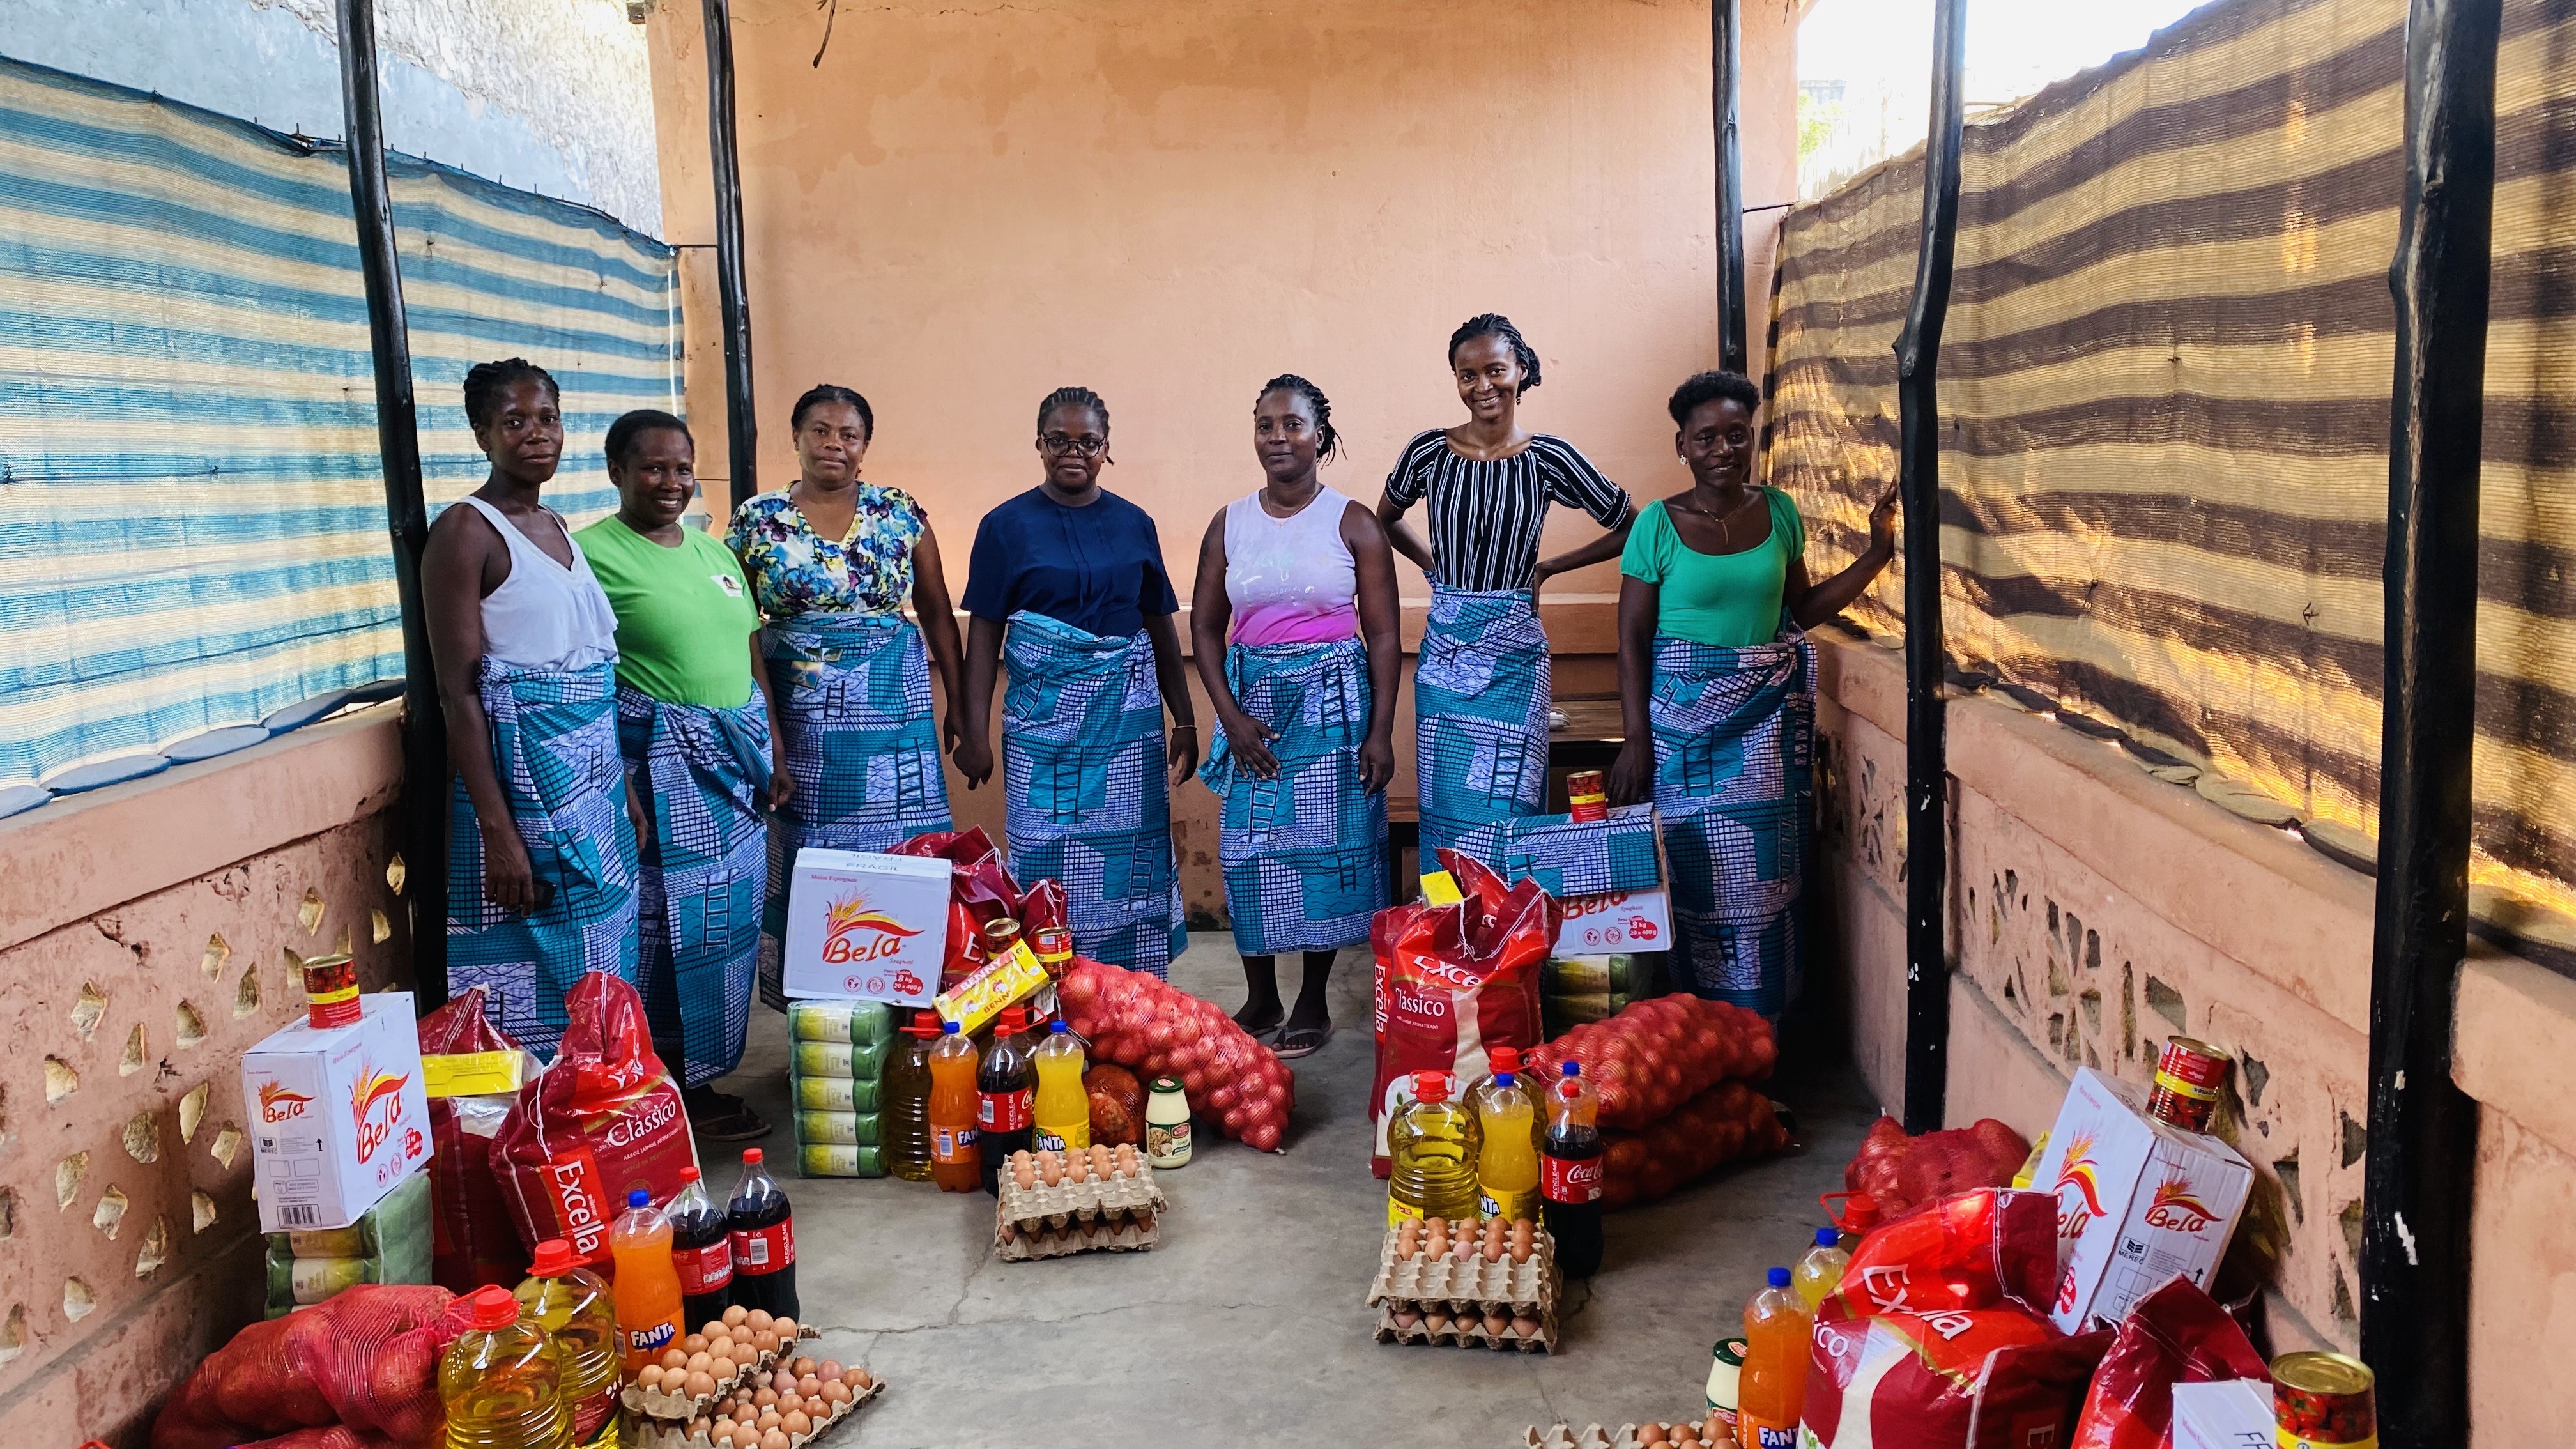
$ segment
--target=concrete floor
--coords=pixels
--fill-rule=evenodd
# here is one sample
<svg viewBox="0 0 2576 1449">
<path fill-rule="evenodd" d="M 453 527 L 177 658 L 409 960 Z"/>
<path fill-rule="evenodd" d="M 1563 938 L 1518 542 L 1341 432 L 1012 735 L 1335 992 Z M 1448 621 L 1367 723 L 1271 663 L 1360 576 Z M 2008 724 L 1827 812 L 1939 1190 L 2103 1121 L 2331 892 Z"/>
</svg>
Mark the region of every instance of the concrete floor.
<svg viewBox="0 0 2576 1449">
<path fill-rule="evenodd" d="M 1527 1425 L 1667 1419 L 1698 1413 L 1711 1345 L 1734 1324 L 1767 1267 L 1792 1261 L 1821 1220 L 1816 1195 L 1833 1189 L 1874 1112 L 1846 1068 L 1786 1073 L 1772 1090 L 1796 1108 L 1804 1149 L 1721 1171 L 1663 1202 L 1610 1215 L 1605 1270 L 1560 1307 L 1562 1343 L 1554 1356 L 1376 1344 L 1364 1298 L 1381 1247 L 1384 1187 L 1366 1168 L 1371 1061 L 1366 952 L 1348 952 L 1335 976 L 1333 1041 L 1297 1065 L 1298 1105 L 1284 1154 L 1266 1155 L 1208 1135 L 1190 1166 L 1160 1178 L 1172 1205 L 1155 1251 L 1004 1264 L 992 1254 L 993 1199 L 892 1180 L 787 1180 L 798 1223 L 800 1299 L 828 1354 L 883 1374 L 890 1391 L 833 1436 L 841 1445 L 1136 1449 L 1204 1444 L 1518 1446 Z M 787 1148 L 783 1018 L 757 1011 L 744 1069 L 725 1084 L 782 1126 L 769 1145 Z M 1203 932 L 1172 972 L 1174 983 L 1232 1008 L 1244 989 L 1229 935 Z M 710 1177 L 731 1179 L 711 1145 Z"/>
</svg>

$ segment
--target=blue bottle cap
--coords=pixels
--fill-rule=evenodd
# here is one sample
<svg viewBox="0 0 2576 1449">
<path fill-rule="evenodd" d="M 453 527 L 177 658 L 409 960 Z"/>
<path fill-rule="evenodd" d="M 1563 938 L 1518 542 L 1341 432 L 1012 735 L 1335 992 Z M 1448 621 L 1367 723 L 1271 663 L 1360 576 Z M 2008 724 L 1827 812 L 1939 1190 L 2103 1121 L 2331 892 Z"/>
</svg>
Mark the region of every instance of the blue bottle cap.
<svg viewBox="0 0 2576 1449">
<path fill-rule="evenodd" d="M 960 1032 L 960 1023 L 952 1020 L 942 1020 L 942 1034 L 954 1034 Z"/>
<path fill-rule="evenodd" d="M 1581 1076 L 1581 1066 L 1579 1060 L 1568 1056 L 1561 1064 L 1561 1075 L 1566 1078 L 1574 1078 Z"/>
<path fill-rule="evenodd" d="M 636 1208 L 649 1207 L 651 1200 L 649 1191 L 642 1189 L 634 1189 L 628 1194 L 627 1203 L 630 1208 Z"/>
<path fill-rule="evenodd" d="M 1060 1018 L 1050 1021 L 1050 1034 L 1063 1034 L 1069 1032 L 1069 1026 L 1067 1022 Z"/>
<path fill-rule="evenodd" d="M 1821 1227 L 1816 1231 L 1815 1244 L 1819 1247 L 1835 1247 L 1839 1245 L 1839 1231 L 1832 1227 Z"/>
<path fill-rule="evenodd" d="M 1772 1267 L 1768 1273 L 1769 1286 L 1776 1289 L 1783 1289 L 1790 1286 L 1792 1275 L 1787 1267 Z"/>
</svg>

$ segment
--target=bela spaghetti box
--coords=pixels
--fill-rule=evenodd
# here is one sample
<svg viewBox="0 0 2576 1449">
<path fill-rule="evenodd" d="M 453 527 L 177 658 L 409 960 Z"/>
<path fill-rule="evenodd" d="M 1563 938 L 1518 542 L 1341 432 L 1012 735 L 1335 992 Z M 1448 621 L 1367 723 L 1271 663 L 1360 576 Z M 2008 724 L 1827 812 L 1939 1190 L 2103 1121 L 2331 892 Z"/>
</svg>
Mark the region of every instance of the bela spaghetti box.
<svg viewBox="0 0 2576 1449">
<path fill-rule="evenodd" d="M 2169 1449 L 2274 1449 L 2277 1442 L 2272 1396 L 2268 1382 L 2258 1379 L 2230 1379 L 2211 1382 L 2180 1382 L 2173 1385 Z"/>
<path fill-rule="evenodd" d="M 363 996 L 359 1021 L 328 1029 L 299 1020 L 255 1045 L 243 1058 L 244 1105 L 249 1118 L 260 1226 L 267 1233 L 348 1228 L 431 1158 L 428 1111 L 410 992 Z"/>
<path fill-rule="evenodd" d="M 781 967 L 787 996 L 857 999 L 929 1007 L 938 990 L 943 967 L 953 868 L 948 860 L 807 847 L 798 851 L 791 878 Z"/>
<path fill-rule="evenodd" d="M 2061 1279 L 2050 1316 L 2061 1329 L 2074 1334 L 2095 1318 L 2117 1324 L 2134 1303 L 2178 1274 L 2207 1289 L 2248 1198 L 2253 1173 L 2242 1157 L 2215 1137 L 2187 1132 L 2148 1115 L 2143 1088 L 2079 1068 L 2051 1131 L 2032 1183 L 2056 1197 Z"/>
</svg>

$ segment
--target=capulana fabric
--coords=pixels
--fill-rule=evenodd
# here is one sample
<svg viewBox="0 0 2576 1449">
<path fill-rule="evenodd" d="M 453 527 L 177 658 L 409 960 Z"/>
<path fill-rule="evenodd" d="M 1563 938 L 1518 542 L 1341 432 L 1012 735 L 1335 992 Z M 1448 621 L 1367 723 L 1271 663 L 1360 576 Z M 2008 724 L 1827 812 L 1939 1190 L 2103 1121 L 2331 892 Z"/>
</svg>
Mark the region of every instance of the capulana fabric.
<svg viewBox="0 0 2576 1449">
<path fill-rule="evenodd" d="M 1729 649 L 1658 635 L 1649 708 L 1655 757 L 1654 802 L 1662 816 L 1676 937 L 1675 973 L 1702 997 L 1726 1000 L 1776 1018 L 1798 994 L 1802 969 L 1798 911 L 1813 803 L 1814 646 L 1793 629 L 1771 644 Z"/>
<path fill-rule="evenodd" d="M 641 847 L 639 862 L 639 985 L 657 1054 L 692 1087 L 733 1071 L 743 1050 L 759 950 L 769 859 L 769 834 L 764 808 L 771 767 L 770 730 L 761 699 L 730 709 L 662 702 L 637 689 L 621 687 L 616 695 L 620 747 L 638 794 L 651 804 L 653 837 Z"/>
<path fill-rule="evenodd" d="M 486 657 L 477 677 L 496 774 L 546 903 L 522 917 L 487 898 L 482 835 L 461 778 L 452 793 L 449 853 L 448 978 L 451 993 L 482 985 L 494 1024 L 540 1058 L 552 1057 L 566 1025 L 565 994 L 588 971 L 603 971 L 632 982 L 638 966 L 637 844 L 627 811 L 614 708 L 613 661 L 566 673 L 513 666 Z"/>
<path fill-rule="evenodd" d="M 1479 593 L 1435 587 L 1415 676 L 1416 748 L 1420 809 L 1420 850 L 1426 862 L 1465 832 L 1499 819 L 1537 814 L 1545 798 L 1550 670 L 1548 642 L 1529 589 Z"/>
<path fill-rule="evenodd" d="M 1069 926 L 1078 952 L 1099 961 L 1166 977 L 1170 962 L 1187 944 L 1170 838 L 1163 708 L 1150 641 L 1144 631 L 1125 638 L 1102 637 L 1031 611 L 1010 615 L 1004 650 L 1010 677 L 1003 708 L 1006 827 L 1012 876 L 1022 882 L 1054 878 L 1064 887 Z"/>
<path fill-rule="evenodd" d="M 780 754 L 794 788 L 770 833 L 767 901 L 763 918 L 759 980 L 763 1000 L 784 1010 L 781 968 L 788 890 L 796 852 L 806 846 L 880 852 L 916 835 L 952 828 L 925 646 L 919 630 L 901 615 L 830 612 L 801 615 L 770 623 L 761 635 L 782 734 Z"/>
<path fill-rule="evenodd" d="M 1264 780 L 1245 769 L 1221 727 L 1198 774 L 1222 802 L 1219 857 L 1237 949 L 1246 956 L 1338 948 L 1367 942 L 1374 913 L 1385 905 L 1386 795 L 1362 789 L 1359 755 L 1368 733 L 1371 699 L 1365 646 L 1355 637 L 1334 642 L 1231 646 L 1225 660 L 1226 679 L 1245 712 L 1277 733 L 1267 746 L 1279 766 L 1276 776 Z"/>
</svg>

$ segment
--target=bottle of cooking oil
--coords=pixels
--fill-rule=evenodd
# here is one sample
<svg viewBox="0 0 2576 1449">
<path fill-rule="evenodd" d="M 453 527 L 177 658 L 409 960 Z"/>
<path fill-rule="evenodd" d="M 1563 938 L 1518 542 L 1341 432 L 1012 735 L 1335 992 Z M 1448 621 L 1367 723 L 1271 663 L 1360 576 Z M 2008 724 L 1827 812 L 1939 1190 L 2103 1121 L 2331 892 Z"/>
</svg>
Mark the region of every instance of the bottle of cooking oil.
<svg viewBox="0 0 2576 1449">
<path fill-rule="evenodd" d="M 546 1333 L 532 1321 L 522 1320 L 519 1300 L 509 1288 L 491 1284 L 469 1296 L 470 1325 L 446 1351 L 439 1368 L 439 1391 L 447 1416 L 445 1449 L 558 1449 L 566 1434 L 557 1351 Z"/>
<path fill-rule="evenodd" d="M 609 1283 L 576 1263 L 569 1241 L 549 1238 L 535 1248 L 529 1274 L 514 1291 L 526 1318 L 548 1336 L 557 1354 L 561 1393 L 572 1429 L 571 1443 L 581 1449 L 618 1449 L 619 1332 Z"/>
<path fill-rule="evenodd" d="M 911 1181 L 931 1180 L 932 1141 L 927 1112 L 931 1081 L 928 1057 L 941 1032 L 935 1011 L 919 1010 L 887 1060 L 880 1099 L 882 1159 L 891 1177 Z"/>
<path fill-rule="evenodd" d="M 1388 1138 L 1392 1164 L 1388 1221 L 1396 1224 L 1407 1218 L 1476 1219 L 1480 1216 L 1478 1171 L 1481 1134 L 1475 1115 L 1466 1104 L 1451 1100 L 1451 1075 L 1443 1072 L 1416 1072 L 1413 1081 L 1415 1100 L 1402 1109 L 1390 1127 Z"/>
</svg>

